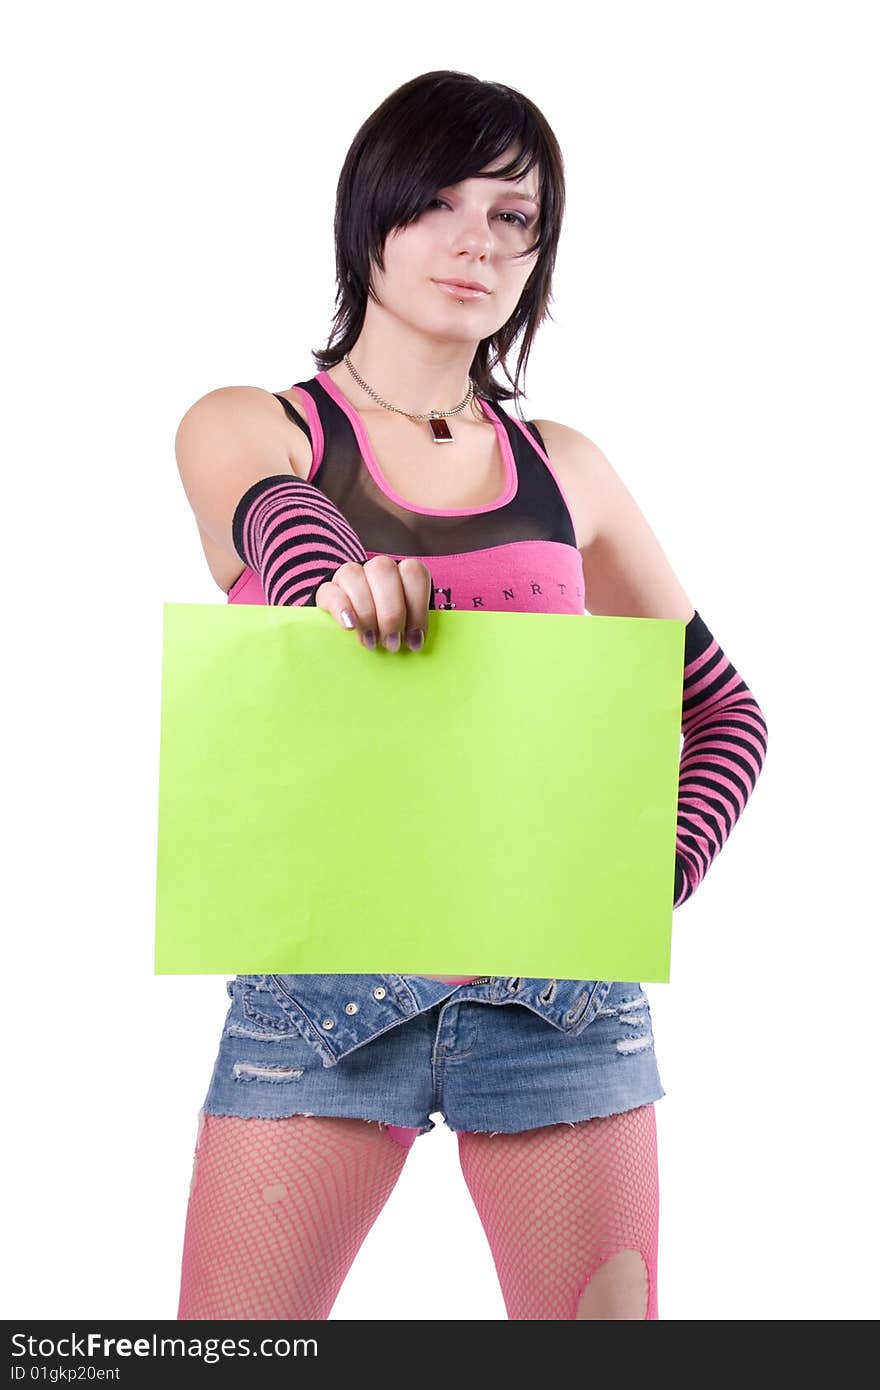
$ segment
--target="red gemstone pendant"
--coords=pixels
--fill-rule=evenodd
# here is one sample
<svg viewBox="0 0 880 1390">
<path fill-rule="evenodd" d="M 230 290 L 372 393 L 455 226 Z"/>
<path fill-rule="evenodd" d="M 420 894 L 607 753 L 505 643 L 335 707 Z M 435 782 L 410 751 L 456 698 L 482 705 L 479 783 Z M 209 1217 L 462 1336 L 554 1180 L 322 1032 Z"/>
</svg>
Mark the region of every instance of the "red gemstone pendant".
<svg viewBox="0 0 880 1390">
<path fill-rule="evenodd" d="M 428 423 L 431 429 L 434 441 L 438 443 L 447 442 L 454 442 L 451 432 L 446 419 L 439 417 L 429 417 Z"/>
</svg>

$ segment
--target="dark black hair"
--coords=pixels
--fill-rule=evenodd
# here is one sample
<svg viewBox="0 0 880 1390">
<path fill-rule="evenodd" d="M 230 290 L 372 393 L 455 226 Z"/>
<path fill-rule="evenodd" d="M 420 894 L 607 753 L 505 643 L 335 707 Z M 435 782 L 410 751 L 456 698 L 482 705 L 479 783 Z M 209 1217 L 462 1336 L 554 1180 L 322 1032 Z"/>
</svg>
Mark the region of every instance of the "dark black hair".
<svg viewBox="0 0 880 1390">
<path fill-rule="evenodd" d="M 564 208 L 564 166 L 558 143 L 544 116 L 528 98 L 510 87 L 447 69 L 422 74 L 393 91 L 360 127 L 348 151 L 338 180 L 334 226 L 337 288 L 335 317 L 326 349 L 312 352 L 321 371 L 338 364 L 354 345 L 363 327 L 368 293 L 376 301 L 370 282 L 371 261 L 384 271 L 382 251 L 389 232 L 414 221 L 439 189 L 476 176 L 517 180 L 536 166 L 540 175 L 538 237 L 521 255 L 538 254 L 515 311 L 499 331 L 478 344 L 470 371 L 476 393 L 490 399 L 509 400 L 523 394 L 519 386 L 538 327 L 550 314 L 551 284 Z M 523 337 L 514 381 L 507 370 L 507 354 L 522 332 Z M 515 158 L 486 175 L 481 172 L 513 146 Z M 499 363 L 513 389 L 494 382 L 491 372 Z"/>
</svg>

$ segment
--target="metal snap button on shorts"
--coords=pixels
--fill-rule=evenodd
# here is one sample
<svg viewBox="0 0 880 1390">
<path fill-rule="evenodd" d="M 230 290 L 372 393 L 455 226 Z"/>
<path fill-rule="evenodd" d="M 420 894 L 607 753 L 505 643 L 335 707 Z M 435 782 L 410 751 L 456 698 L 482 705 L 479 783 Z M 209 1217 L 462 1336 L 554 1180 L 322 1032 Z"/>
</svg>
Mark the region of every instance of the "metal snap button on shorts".
<svg viewBox="0 0 880 1390">
<path fill-rule="evenodd" d="M 296 1114 L 360 1118 L 427 1132 L 435 1127 L 431 1115 L 439 1112 L 451 1130 L 506 1133 L 622 1112 L 655 1101 L 664 1095 L 656 1063 L 649 1002 L 638 982 L 573 981 L 486 977 L 458 987 L 417 976 L 389 975 L 241 975 L 226 983 L 231 1000 L 203 1110 L 208 1114 L 277 1119 Z"/>
</svg>

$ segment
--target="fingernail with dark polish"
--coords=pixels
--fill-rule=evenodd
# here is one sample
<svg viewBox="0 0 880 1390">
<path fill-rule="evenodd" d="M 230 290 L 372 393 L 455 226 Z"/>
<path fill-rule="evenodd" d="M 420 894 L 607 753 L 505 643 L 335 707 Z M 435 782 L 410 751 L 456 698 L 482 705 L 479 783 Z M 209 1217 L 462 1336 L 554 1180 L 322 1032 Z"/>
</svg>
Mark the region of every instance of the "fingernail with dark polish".
<svg viewBox="0 0 880 1390">
<path fill-rule="evenodd" d="M 417 651 L 421 649 L 424 641 L 424 633 L 419 629 L 415 629 L 407 631 L 406 638 L 407 644 L 410 650 Z"/>
<path fill-rule="evenodd" d="M 377 642 L 377 635 L 375 631 L 371 630 L 367 630 L 364 634 L 364 643 L 370 650 L 375 649 Z"/>
</svg>

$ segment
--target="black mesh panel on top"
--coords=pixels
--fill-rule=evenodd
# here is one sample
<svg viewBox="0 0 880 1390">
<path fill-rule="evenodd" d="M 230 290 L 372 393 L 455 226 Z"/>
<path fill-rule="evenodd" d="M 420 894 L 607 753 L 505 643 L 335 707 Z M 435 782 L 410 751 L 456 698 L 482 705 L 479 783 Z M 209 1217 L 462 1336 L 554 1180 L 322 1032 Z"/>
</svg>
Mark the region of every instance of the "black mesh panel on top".
<svg viewBox="0 0 880 1390">
<path fill-rule="evenodd" d="M 357 533 L 366 551 L 382 554 L 421 556 L 463 553 L 521 541 L 553 541 L 577 545 L 568 508 L 549 470 L 522 432 L 497 401 L 488 402 L 501 421 L 512 449 L 518 482 L 513 498 L 498 508 L 461 516 L 434 516 L 399 506 L 377 485 L 361 456 L 356 435 L 347 415 L 316 378 L 294 384 L 314 401 L 325 437 L 320 467 L 310 481 L 333 501 Z M 286 398 L 278 396 L 286 411 L 311 439 L 310 431 Z M 524 422 L 542 449 L 543 441 L 533 422 Z"/>
</svg>

